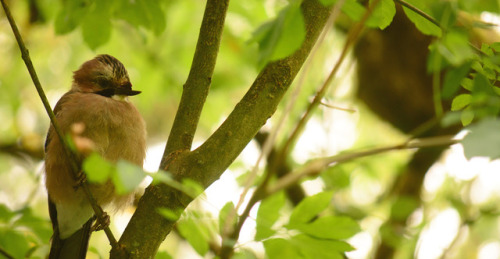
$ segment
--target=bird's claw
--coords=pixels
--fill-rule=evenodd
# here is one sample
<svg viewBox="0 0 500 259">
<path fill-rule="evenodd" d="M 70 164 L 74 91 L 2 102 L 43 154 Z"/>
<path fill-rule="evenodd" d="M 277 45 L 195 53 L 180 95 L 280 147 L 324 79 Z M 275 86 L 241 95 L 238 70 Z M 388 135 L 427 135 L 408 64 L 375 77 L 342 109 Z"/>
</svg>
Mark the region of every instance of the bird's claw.
<svg viewBox="0 0 500 259">
<path fill-rule="evenodd" d="M 75 183 L 73 187 L 75 191 L 79 188 L 86 182 L 87 178 L 86 174 L 82 171 L 78 171 L 80 172 L 76 174 L 76 178 Z"/>
<path fill-rule="evenodd" d="M 103 212 L 103 213 L 101 216 L 96 218 L 96 222 L 94 224 L 91 228 L 92 231 L 99 231 L 104 229 L 110 225 L 110 219 L 109 215 L 105 212 Z"/>
</svg>

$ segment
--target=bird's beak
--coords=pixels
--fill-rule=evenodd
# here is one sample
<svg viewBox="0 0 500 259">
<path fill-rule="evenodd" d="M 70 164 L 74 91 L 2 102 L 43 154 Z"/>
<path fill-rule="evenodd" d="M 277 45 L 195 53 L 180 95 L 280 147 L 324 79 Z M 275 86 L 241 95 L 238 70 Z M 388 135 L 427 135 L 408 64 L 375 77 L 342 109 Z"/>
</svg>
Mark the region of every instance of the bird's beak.
<svg viewBox="0 0 500 259">
<path fill-rule="evenodd" d="M 141 91 L 132 90 L 132 84 L 129 82 L 127 82 L 120 87 L 116 88 L 114 94 L 117 95 L 128 96 L 132 96 L 137 95 L 141 93 Z"/>
<path fill-rule="evenodd" d="M 113 90 L 115 95 L 132 96 L 137 95 L 141 93 L 141 91 L 132 90 L 132 89 L 121 88 L 117 88 Z"/>
<path fill-rule="evenodd" d="M 137 95 L 141 93 L 141 91 L 131 90 L 133 89 L 119 88 L 108 88 L 101 90 L 94 93 L 107 97 L 118 96 L 132 96 Z"/>
</svg>

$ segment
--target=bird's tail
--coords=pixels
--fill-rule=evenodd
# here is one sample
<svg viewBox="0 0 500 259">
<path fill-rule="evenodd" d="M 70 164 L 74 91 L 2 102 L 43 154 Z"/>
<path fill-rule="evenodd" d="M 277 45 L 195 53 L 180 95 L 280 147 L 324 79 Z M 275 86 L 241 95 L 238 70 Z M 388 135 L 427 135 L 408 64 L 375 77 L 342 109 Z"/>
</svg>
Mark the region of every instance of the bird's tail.
<svg viewBox="0 0 500 259">
<path fill-rule="evenodd" d="M 69 237 L 65 239 L 61 239 L 57 230 L 52 237 L 52 242 L 50 251 L 49 255 L 49 259 L 85 259 L 91 234 L 91 227 L 94 219 L 90 218 L 81 228 Z"/>
<path fill-rule="evenodd" d="M 67 238 L 61 239 L 59 232 L 59 228 L 57 218 L 57 212 L 56 207 L 49 197 L 48 208 L 49 206 L 49 213 L 52 223 L 54 232 L 52 237 L 52 241 L 48 259 L 85 259 L 91 234 L 91 227 L 95 218 L 95 217 L 90 218 L 80 229 Z"/>
</svg>

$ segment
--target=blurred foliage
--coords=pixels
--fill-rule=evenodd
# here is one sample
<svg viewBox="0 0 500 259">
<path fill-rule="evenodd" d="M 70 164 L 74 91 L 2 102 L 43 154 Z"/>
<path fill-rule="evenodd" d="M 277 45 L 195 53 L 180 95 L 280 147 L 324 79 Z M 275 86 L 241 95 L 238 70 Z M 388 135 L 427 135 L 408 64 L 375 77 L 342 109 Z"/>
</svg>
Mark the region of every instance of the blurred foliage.
<svg viewBox="0 0 500 259">
<path fill-rule="evenodd" d="M 500 122 L 498 119 L 494 119 L 488 118 L 477 123 L 468 128 L 470 131 L 470 133 L 466 135 L 462 142 L 464 147 L 465 155 L 468 159 L 479 156 L 488 157 L 494 159 L 500 158 L 500 150 L 498 147 L 500 144 L 500 138 L 498 134 L 497 134 L 500 129 Z M 489 145 L 483 145 L 488 141 Z"/>
<path fill-rule="evenodd" d="M 429 189 L 432 184 L 427 184 L 420 200 L 405 196 L 393 197 L 388 193 L 391 185 L 413 152 L 406 151 L 361 159 L 328 168 L 319 178 L 301 183 L 308 193 L 320 193 L 306 198 L 294 209 L 281 191 L 262 200 L 255 215 L 255 235 L 251 243 L 258 248 L 239 242 L 234 258 L 277 258 L 342 258 L 345 251 L 367 250 L 361 258 L 373 255 L 377 243 L 384 238 L 397 247 L 396 258 L 406 258 L 416 255 L 425 230 L 440 212 L 452 207 L 460 216 L 459 233 L 449 233 L 455 241 L 443 253 L 454 252 L 458 259 L 477 256 L 486 242 L 498 243 L 498 204 L 500 194 L 492 190 L 486 199 L 473 198 L 485 184 L 479 173 L 470 178 L 460 178 L 445 169 L 426 178 L 442 182 L 434 189 Z M 85 0 L 65 1 L 10 1 L 11 8 L 28 47 L 39 77 L 52 104 L 71 86 L 71 74 L 81 63 L 100 53 L 113 54 L 127 66 L 133 85 L 143 93 L 132 99 L 147 122 L 150 146 L 162 143 L 167 137 L 194 51 L 204 6 L 202 1 L 169 1 Z M 440 23 L 441 28 L 404 6 L 404 13 L 423 34 L 433 36 L 428 63 L 428 73 L 442 74 L 442 87 L 436 94 L 452 101 L 452 111 L 446 111 L 442 123 L 471 125 L 463 142 L 470 169 L 477 171 L 472 157 L 485 156 L 494 159 L 500 154 L 497 134 L 500 126 L 497 119 L 500 108 L 498 84 L 500 69 L 500 43 L 496 42 L 494 26 L 478 19 L 483 11 L 498 15 L 500 8 L 498 0 L 473 1 L 406 0 Z M 48 120 L 22 61 L 10 28 L 2 12 L 0 16 L 0 92 L 0 147 L 0 248 L 16 258 L 45 258 L 51 231 L 39 158 L 24 155 L 14 157 L 4 146 L 16 145 L 22 150 L 42 150 Z M 304 37 L 304 23 L 299 7 L 300 1 L 271 0 L 267 1 L 232 1 L 229 8 L 216 69 L 212 79 L 211 91 L 204 108 L 195 141 L 202 142 L 231 111 L 264 64 L 291 54 L 299 47 Z M 353 98 L 353 59 L 345 64 L 326 97 L 329 101 L 355 108 L 356 112 L 351 114 L 324 106 L 317 110 L 297 145 L 290 160 L 295 168 L 312 158 L 330 155 L 352 148 L 371 147 L 402 141 L 407 137 L 382 121 Z M 161 214 L 170 219 L 179 219 L 177 235 L 171 234 L 156 258 L 175 258 L 190 249 L 201 256 L 213 255 L 234 204 L 228 196 L 215 214 L 203 210 L 204 195 L 185 212 L 160 210 Z M 340 29 L 328 34 L 311 63 L 304 69 L 307 73 L 298 100 L 278 137 L 278 143 L 286 139 L 314 93 L 332 67 L 346 36 Z M 176 183 L 166 174 L 149 174 L 123 161 L 114 166 L 98 156 L 90 156 L 84 164 L 90 181 L 102 182 L 111 178 L 122 192 L 133 190 L 147 175 L 197 196 L 200 187 L 192 183 Z M 371 28 L 385 29 L 392 22 L 397 3 L 391 0 L 383 0 L 366 23 Z M 320 0 L 325 6 L 344 2 L 341 13 L 352 23 L 359 21 L 371 1 L 341 0 Z M 403 239 L 381 223 L 389 218 L 407 221 Z M 243 175 L 254 165 L 243 155 L 226 174 Z M 95 235 L 91 242 L 90 254 L 104 256 L 109 249 L 99 236 Z M 482 39 L 477 47 L 474 30 L 487 30 L 493 40 Z M 357 244 L 356 238 L 363 234 L 370 235 L 371 245 Z M 454 237 L 466 229 L 466 243 Z M 321 182 L 317 189 L 306 188 L 308 183 Z M 277 112 L 277 118 L 285 112 L 282 106 Z M 193 249 L 179 246 L 187 241 Z M 277 122 L 273 117 L 268 124 L 273 125 Z M 286 95 L 285 103 L 292 98 Z"/>
<path fill-rule="evenodd" d="M 262 65 L 269 61 L 278 60 L 288 56 L 300 47 L 305 37 L 305 28 L 303 16 L 300 9 L 300 1 L 294 1 L 293 3 L 282 9 L 276 18 L 260 26 L 255 32 L 252 40 L 259 43 L 259 60 Z"/>
</svg>

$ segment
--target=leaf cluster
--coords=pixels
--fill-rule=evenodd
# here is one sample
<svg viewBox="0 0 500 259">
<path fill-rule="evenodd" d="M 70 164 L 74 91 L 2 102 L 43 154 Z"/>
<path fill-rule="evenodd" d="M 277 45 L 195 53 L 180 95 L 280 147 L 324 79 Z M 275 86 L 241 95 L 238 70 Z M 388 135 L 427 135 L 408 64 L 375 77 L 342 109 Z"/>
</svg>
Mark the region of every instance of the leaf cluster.
<svg viewBox="0 0 500 259">
<path fill-rule="evenodd" d="M 93 0 L 76 0 L 74 1 L 62 1 L 62 5 L 55 19 L 55 31 L 59 34 L 66 34 L 74 30 L 79 26 L 81 26 L 82 35 L 85 42 L 91 49 L 95 49 L 100 46 L 109 41 L 112 31 L 112 20 L 119 20 L 124 21 L 138 29 L 141 27 L 151 31 L 158 35 L 163 32 L 166 26 L 165 17 L 161 1 L 150 0 L 140 1 L 114 0 L 105 1 Z"/>
</svg>

